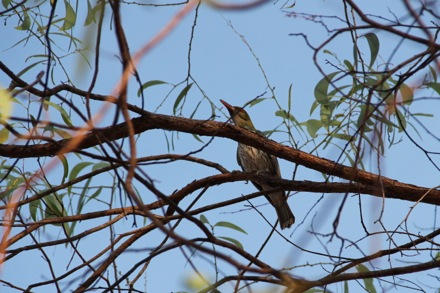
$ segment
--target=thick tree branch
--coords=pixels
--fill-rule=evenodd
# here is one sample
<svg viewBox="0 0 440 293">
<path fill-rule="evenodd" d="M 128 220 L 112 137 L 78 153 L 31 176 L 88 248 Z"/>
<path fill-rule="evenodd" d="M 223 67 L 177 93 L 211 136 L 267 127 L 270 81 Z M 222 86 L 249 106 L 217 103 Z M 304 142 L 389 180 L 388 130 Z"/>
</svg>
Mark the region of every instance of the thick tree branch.
<svg viewBox="0 0 440 293">
<path fill-rule="evenodd" d="M 219 122 L 203 120 L 197 120 L 146 112 L 143 116 L 131 119 L 136 134 L 153 129 L 160 129 L 190 133 L 205 136 L 212 136 L 229 138 L 255 147 L 286 160 L 329 175 L 339 177 L 348 181 L 364 184 L 375 190 L 373 194 L 387 196 L 412 201 L 419 201 L 436 205 L 440 204 L 440 191 L 436 189 L 431 189 L 403 183 L 375 174 L 347 166 L 288 147 L 246 130 L 229 124 Z M 25 158 L 30 157 L 53 156 L 62 150 L 63 146 L 67 145 L 69 138 L 60 141 L 30 146 L 8 145 L 0 145 L 0 156 Z M 95 130 L 86 135 L 77 148 L 84 149 L 103 143 L 105 136 L 105 141 L 112 141 L 128 136 L 126 123 L 121 123 L 114 126 Z"/>
</svg>

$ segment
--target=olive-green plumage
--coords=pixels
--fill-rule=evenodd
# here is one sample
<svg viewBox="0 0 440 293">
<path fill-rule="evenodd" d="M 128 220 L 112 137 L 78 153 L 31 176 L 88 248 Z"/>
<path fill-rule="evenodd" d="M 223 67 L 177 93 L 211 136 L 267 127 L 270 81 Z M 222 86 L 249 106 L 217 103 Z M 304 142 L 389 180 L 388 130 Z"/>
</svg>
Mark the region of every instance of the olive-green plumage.
<svg viewBox="0 0 440 293">
<path fill-rule="evenodd" d="M 277 158 L 256 148 L 243 144 L 239 143 L 237 150 L 237 159 L 238 163 L 245 172 L 264 172 L 270 175 L 276 176 L 281 178 L 280 170 Z M 295 218 L 288 205 L 286 196 L 284 191 L 276 191 L 269 194 L 265 195 L 269 202 L 273 205 L 276 210 L 280 224 L 281 229 L 289 228 L 294 223 Z M 257 131 L 246 111 L 240 107 L 233 106 L 222 100 L 220 100 L 230 114 L 235 125 L 242 127 L 250 131 L 258 133 L 262 135 L 261 132 Z M 274 187 L 264 182 L 251 181 L 259 191 L 274 189 Z"/>
</svg>

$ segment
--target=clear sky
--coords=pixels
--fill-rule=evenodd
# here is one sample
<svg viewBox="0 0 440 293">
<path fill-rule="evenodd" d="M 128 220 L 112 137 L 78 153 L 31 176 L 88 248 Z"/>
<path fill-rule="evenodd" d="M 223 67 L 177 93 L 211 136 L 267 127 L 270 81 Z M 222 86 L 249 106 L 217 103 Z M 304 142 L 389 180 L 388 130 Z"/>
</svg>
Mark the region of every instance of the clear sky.
<svg viewBox="0 0 440 293">
<path fill-rule="evenodd" d="M 242 105 L 259 95 L 268 99 L 248 110 L 256 127 L 262 131 L 274 129 L 283 121 L 273 113 L 278 109 L 270 91 L 272 87 L 281 107 L 287 107 L 289 86 L 292 86 L 292 114 L 302 123 L 310 118 L 310 110 L 314 97 L 314 86 L 323 77 L 312 61 L 312 51 L 302 38 L 290 34 L 305 33 L 313 45 L 318 46 L 330 35 L 320 21 L 329 25 L 329 30 L 343 26 L 339 20 L 330 18 L 306 20 L 308 14 L 344 17 L 342 1 L 310 1 L 298 0 L 294 8 L 282 10 L 282 2 L 271 3 L 246 11 L 219 11 L 206 5 L 200 7 L 191 48 L 191 65 L 188 69 L 188 45 L 194 20 L 194 13 L 190 13 L 170 35 L 143 58 L 138 68 L 142 81 L 161 80 L 173 84 L 183 82 L 189 71 L 201 90 L 193 86 L 186 100 L 182 115 L 188 118 L 204 95 L 220 109 L 222 99 L 234 105 Z M 326 275 L 319 265 L 309 266 L 303 264 L 325 261 L 315 255 L 302 252 L 286 242 L 283 237 L 306 249 L 325 253 L 325 248 L 337 252 L 340 242 L 320 242 L 308 233 L 312 230 L 325 234 L 332 231 L 332 223 L 342 198 L 339 194 L 328 195 L 300 193 L 289 197 L 289 203 L 298 221 L 292 229 L 283 231 L 271 239 L 261 258 L 280 268 L 300 266 L 290 272 L 299 277 L 314 279 Z M 381 174 L 400 181 L 427 187 L 435 187 L 438 183 L 437 171 L 422 152 L 406 140 L 404 134 L 397 134 L 404 141 L 385 150 L 385 154 L 380 160 Z M 270 232 L 270 227 L 256 211 L 241 203 L 225 209 L 211 211 L 205 214 L 210 222 L 231 221 L 247 231 L 247 235 L 218 227 L 214 234 L 233 237 L 240 241 L 248 252 L 255 254 Z M 126 5 L 122 15 L 130 49 L 134 52 L 150 40 L 181 7 L 141 7 L 137 5 Z M 184 281 L 192 274 L 191 267 L 180 251 L 176 250 L 154 259 L 145 278 L 145 287 L 148 292 L 175 292 L 186 289 Z M 145 166 L 145 170 L 156 182 L 159 189 L 170 194 L 193 180 L 216 173 L 209 169 L 182 162 L 174 165 Z M 389 231 L 395 229 L 406 216 L 413 203 L 388 199 L 382 207 L 382 200 L 362 195 L 364 221 L 372 232 L 381 230 L 376 221 L 384 208 L 383 221 Z M 113 31 L 107 22 L 103 37 L 99 78 L 94 93 L 110 94 L 120 76 L 120 63 Z M 25 61 L 16 57 L 44 53 L 32 51 L 38 40 L 7 49 L 25 34 L 12 29 L 16 25 L 9 24 L 0 28 L 2 38 L 9 41 L 0 43 L 0 60 L 15 69 L 21 69 L 33 62 L 34 57 Z M 40 255 L 25 254 L 6 264 L 1 272 L 6 280 L 21 279 L 24 283 L 49 278 L 48 271 L 41 272 L 38 268 L 43 263 Z M 236 142 L 225 139 L 217 138 L 197 156 L 220 163 L 229 170 L 239 169 L 235 160 Z M 341 236 L 357 240 L 365 234 L 359 225 L 350 224 L 360 221 L 358 196 L 350 196 L 342 214 L 340 230 Z M 378 33 L 381 44 L 378 62 L 396 63 L 420 50 L 419 46 L 404 42 L 397 52 L 392 53 L 398 39 Z M 147 110 L 170 115 L 176 97 L 182 85 L 163 101 L 171 86 L 160 85 L 145 91 Z M 253 185 L 239 182 L 213 188 L 198 202 L 197 207 L 255 192 Z M 156 231 L 138 242 L 117 263 L 122 273 L 143 257 L 163 239 L 163 235 Z M 420 204 L 412 211 L 409 219 L 410 229 L 414 234 L 426 234 L 427 229 L 432 229 L 437 212 L 433 206 Z M 141 135 L 138 142 L 138 157 L 167 153 L 165 134 L 161 131 L 150 131 Z M 65 66 L 77 86 L 86 89 L 92 73 L 77 54 L 65 59 Z M 390 18 L 403 12 L 400 1 L 366 1 L 358 1 L 370 13 Z M 341 59 L 352 60 L 352 44 L 348 35 L 339 38 L 327 48 Z M 183 154 L 203 146 L 190 135 L 182 134 L 174 137 L 174 153 Z M 388 247 L 389 243 L 382 234 L 360 241 L 359 245 L 366 254 Z M 92 255 L 107 245 L 108 231 L 86 239 L 81 244 L 87 247 L 86 253 Z M 64 247 L 58 247 L 48 254 L 56 260 L 53 264 L 63 272 L 73 252 L 65 253 Z M 187 250 L 197 267 L 212 280 L 215 274 L 211 263 L 198 254 L 193 255 Z M 272 224 L 275 220 L 275 212 L 263 197 L 252 201 Z M 300 166 L 295 179 L 323 181 L 323 175 Z M 310 152 L 315 145 L 306 143 L 307 133 L 295 131 L 292 135 L 305 152 Z M 211 114 L 211 105 L 205 100 L 193 117 L 207 120 Z M 340 148 L 331 146 L 318 152 L 320 156 L 335 160 L 340 154 Z M 323 70 L 328 74 L 335 69 L 324 60 L 335 60 L 331 54 L 321 53 L 318 58 Z M 284 178 L 291 178 L 294 167 L 290 162 L 280 160 L 281 171 Z M 116 226 L 116 235 L 132 229 L 133 219 L 129 217 Z M 133 80 L 130 87 L 129 102 L 140 106 L 140 99 L 136 94 L 138 86 Z M 414 112 L 435 113 L 435 109 L 428 103 L 421 102 L 414 106 Z M 425 147 L 436 148 L 439 141 L 425 135 L 420 140 Z M 30 81 L 45 67 L 40 65 L 27 72 L 22 78 Z M 367 170 L 377 173 L 377 158 L 373 157 L 364 164 Z M 195 227 L 184 223 L 177 232 L 189 237 Z M 345 256 L 358 257 L 363 255 L 354 247 L 349 247 L 347 242 Z M 48 228 L 42 238 L 53 239 L 59 236 L 58 229 Z M 439 286 L 424 273 L 417 278 L 429 286 Z M 285 133 L 274 133 L 271 138 L 280 142 L 288 140 Z M 108 178 L 98 176 L 94 184 L 108 186 Z M 216 112 L 218 121 L 227 121 L 225 109 Z M 86 37 L 88 33 L 79 26 L 74 29 L 79 38 Z M 105 209 L 105 204 L 95 203 L 86 210 Z M 0 85 L 7 86 L 10 82 L 4 74 L 0 74 Z M 381 289 L 376 281 L 378 291 L 395 291 L 391 284 Z M 58 46 L 67 51 L 68 45 L 60 36 Z M 362 289 L 354 282 L 350 282 L 351 293 Z M 90 223 L 79 223 L 78 230 L 90 228 Z M 235 274 L 234 269 L 224 265 L 225 274 Z M 153 196 L 141 188 L 146 202 Z M 428 126 L 439 122 L 436 117 L 426 121 Z M 56 82 L 65 81 L 66 76 L 56 75 Z M 71 166 L 78 160 L 74 155 L 70 155 Z M 288 12 L 305 13 L 295 17 L 289 16 Z M 50 176 L 57 177 L 61 168 L 57 168 Z M 396 237 L 401 245 L 409 239 Z M 387 267 L 385 259 L 376 266 Z M 224 285 L 222 292 L 228 292 L 231 288 Z M 316 110 L 312 117 L 320 119 Z M 101 237 L 105 239 L 102 244 L 96 240 Z M 25 166 L 32 169 L 34 161 Z M 397 288 L 398 292 L 405 292 L 405 288 Z M 34 292 L 48 292 L 40 288 Z M 415 76 L 414 84 L 421 78 Z"/>
</svg>

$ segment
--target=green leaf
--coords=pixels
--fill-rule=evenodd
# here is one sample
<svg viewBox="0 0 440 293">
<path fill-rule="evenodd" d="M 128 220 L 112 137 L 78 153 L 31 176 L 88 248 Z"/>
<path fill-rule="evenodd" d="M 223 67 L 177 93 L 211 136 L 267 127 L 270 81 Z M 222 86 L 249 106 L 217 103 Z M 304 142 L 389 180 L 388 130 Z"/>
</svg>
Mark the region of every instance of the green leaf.
<svg viewBox="0 0 440 293">
<path fill-rule="evenodd" d="M 440 94 L 440 83 L 434 82 L 428 82 L 430 83 L 426 83 L 426 87 L 427 86 L 431 88 L 435 91 L 438 93 L 436 94 Z"/>
<path fill-rule="evenodd" d="M 365 289 L 370 293 L 376 293 L 376 290 L 373 283 L 373 279 L 371 278 L 367 278 L 362 281 L 364 281 Z M 359 272 L 369 272 L 369 269 L 365 266 L 361 264 L 360 264 L 356 266 L 356 268 L 358 271 Z"/>
<path fill-rule="evenodd" d="M 223 221 L 219 221 L 213 226 L 216 227 L 224 227 L 232 229 L 242 233 L 247 234 L 247 232 L 240 227 L 230 222 Z"/>
<path fill-rule="evenodd" d="M 200 217 L 200 221 L 204 224 L 210 224 L 207 218 L 202 214 Z"/>
<path fill-rule="evenodd" d="M 364 36 L 368 39 L 367 40 L 370 48 L 370 62 L 369 67 L 371 68 L 375 61 L 378 55 L 380 45 L 379 40 L 376 34 L 372 33 L 369 33 Z"/>
<path fill-rule="evenodd" d="M 328 97 L 328 90 L 331 80 L 340 72 L 336 72 L 329 74 L 320 80 L 317 84 L 314 90 L 314 95 L 317 102 L 321 104 L 327 104 L 331 101 L 330 100 L 331 97 Z"/>
<path fill-rule="evenodd" d="M 18 30 L 28 30 L 30 28 L 31 24 L 30 18 L 28 14 L 27 9 L 22 6 L 23 10 L 22 8 L 23 15 L 22 16 L 22 21 L 20 25 L 16 27 L 14 27 Z"/>
<path fill-rule="evenodd" d="M 13 99 L 9 91 L 5 89 L 0 87 L 0 119 L 4 121 L 8 120 L 12 111 L 12 110 L 13 102 L 12 104 Z"/>
<path fill-rule="evenodd" d="M 86 202 L 88 202 L 93 199 L 95 198 L 102 192 L 103 188 L 101 185 L 93 194 L 89 196 Z"/>
<path fill-rule="evenodd" d="M 407 123 L 406 118 L 401 111 L 397 108 L 395 113 L 398 117 L 399 125 L 399 132 L 401 132 L 405 130 L 407 126 Z"/>
<path fill-rule="evenodd" d="M 99 162 L 95 164 L 94 164 L 92 168 L 92 172 L 93 171 L 100 169 L 105 168 L 111 165 L 109 164 L 111 163 L 105 162 Z"/>
<path fill-rule="evenodd" d="M 78 174 L 85 168 L 93 164 L 90 162 L 81 162 L 79 163 L 73 167 L 70 173 L 69 177 L 69 181 L 70 181 L 78 177 Z M 71 193 L 71 190 L 72 186 L 69 186 L 68 189 L 68 193 Z"/>
<path fill-rule="evenodd" d="M 45 206 L 44 215 L 44 219 L 48 219 L 53 218 L 62 217 L 66 215 L 65 210 L 62 204 L 61 199 L 59 199 L 57 195 L 53 194 L 49 194 L 51 195 L 44 197 Z M 60 226 L 62 224 L 53 224 L 56 226 Z"/>
<path fill-rule="evenodd" d="M 334 133 L 330 135 L 334 138 L 342 139 L 343 140 L 350 141 L 353 137 L 350 135 L 342 133 Z"/>
<path fill-rule="evenodd" d="M 8 176 L 8 181 L 6 189 L 2 188 L 2 192 L 0 192 L 0 199 L 3 200 L 8 200 L 9 198 L 12 194 L 17 188 L 18 186 L 22 185 L 25 181 L 23 176 L 16 177 L 12 176 L 11 177 L 10 179 Z M 10 169 L 10 168 L 11 167 L 7 168 Z M 15 172 L 15 167 L 14 170 Z"/>
<path fill-rule="evenodd" d="M 323 125 L 321 121 L 319 120 L 313 119 L 309 119 L 306 123 L 306 127 L 309 134 L 312 138 L 316 138 L 316 134 L 318 131 Z"/>
<path fill-rule="evenodd" d="M 288 105 L 287 109 L 289 110 L 290 113 L 291 107 L 292 91 L 292 86 L 294 85 L 290 84 L 288 91 Z"/>
<path fill-rule="evenodd" d="M 3 143 L 7 141 L 9 136 L 10 131 L 6 128 L 4 128 L 0 130 L 0 143 Z"/>
<path fill-rule="evenodd" d="M 412 116 L 428 117 L 434 117 L 434 116 L 433 114 L 423 113 L 413 113 Z"/>
<path fill-rule="evenodd" d="M 336 58 L 337 57 L 336 54 L 326 49 L 324 49 L 323 52 L 324 54 L 328 54 Z"/>
<path fill-rule="evenodd" d="M 29 210 L 31 218 L 35 221 L 37 221 L 37 213 L 40 209 L 41 201 L 39 200 L 34 200 L 29 203 Z"/>
<path fill-rule="evenodd" d="M 258 104 L 267 99 L 268 98 L 259 98 L 252 100 L 249 104 L 250 107 L 254 106 Z"/>
<path fill-rule="evenodd" d="M 139 89 L 137 93 L 137 96 L 140 97 L 143 90 L 144 90 L 149 87 L 162 84 L 168 84 L 167 82 L 159 80 L 152 80 L 143 84 Z"/>
<path fill-rule="evenodd" d="M 54 103 L 47 100 L 44 100 L 44 104 L 48 105 L 52 107 L 58 111 L 59 111 L 61 116 L 63 120 L 66 124 L 68 126 L 73 126 L 69 115 L 68 114 L 65 109 L 58 105 Z"/>
<path fill-rule="evenodd" d="M 312 107 L 311 105 L 310 113 L 308 114 L 312 115 L 314 111 L 320 104 L 319 104 L 316 100 L 312 102 Z"/>
<path fill-rule="evenodd" d="M 63 25 L 62 24 L 61 30 L 65 31 L 70 29 L 75 25 L 76 21 L 76 13 L 70 4 L 67 0 L 64 0 L 65 8 L 66 12 Z"/>
<path fill-rule="evenodd" d="M 348 71 L 352 71 L 354 70 L 353 65 L 349 62 L 351 61 L 345 60 L 344 59 L 344 63 L 346 67 L 348 70 Z"/>
<path fill-rule="evenodd" d="M 66 178 L 67 178 L 69 170 L 68 161 L 64 155 L 57 155 L 58 159 L 62 162 L 63 168 L 63 175 L 62 184 L 64 183 Z"/>
<path fill-rule="evenodd" d="M 78 174 L 85 168 L 93 164 L 90 162 L 81 162 L 76 165 L 75 165 L 71 171 L 69 176 L 69 180 L 72 180 L 78 177 Z"/>
<path fill-rule="evenodd" d="M 90 184 L 92 180 L 92 178 L 88 178 L 86 182 L 82 188 L 82 190 L 79 196 L 78 201 L 76 212 L 76 214 L 81 214 L 82 210 L 83 207 L 87 200 L 86 199 L 87 193 L 89 189 Z"/>
<path fill-rule="evenodd" d="M 2 4 L 4 8 L 8 8 L 6 7 L 10 5 L 9 4 L 13 1 L 11 0 L 2 0 Z"/>
<path fill-rule="evenodd" d="M 88 26 L 89 25 L 93 22 L 96 22 L 95 15 L 96 17 L 95 11 L 91 5 L 90 0 L 87 0 L 87 14 L 85 22 L 84 21 L 84 26 Z"/>
<path fill-rule="evenodd" d="M 283 110 L 279 110 L 275 112 L 275 115 L 279 117 L 282 117 L 283 119 L 287 119 L 294 122 L 298 123 L 298 122 L 291 113 L 286 112 L 288 111 Z"/>
<path fill-rule="evenodd" d="M 403 83 L 400 87 L 399 89 L 401 96 L 403 105 L 409 105 L 413 102 L 414 96 L 413 90 L 410 87 Z"/>
<path fill-rule="evenodd" d="M 202 143 L 204 143 L 202 139 L 201 139 L 199 135 L 196 134 L 192 134 L 194 138 L 198 141 Z"/>
<path fill-rule="evenodd" d="M 22 76 L 25 73 L 29 70 L 37 65 L 46 61 L 47 61 L 47 59 L 45 60 L 41 60 L 31 64 L 26 67 L 17 74 L 18 77 Z"/>
<path fill-rule="evenodd" d="M 321 105 L 320 112 L 320 118 L 323 126 L 325 127 L 329 126 L 331 122 L 331 118 L 333 110 L 332 107 L 328 106 L 330 105 L 328 104 L 324 105 Z"/>
<path fill-rule="evenodd" d="M 429 66 L 429 68 L 432 78 L 434 82 L 437 82 L 437 74 L 435 68 L 433 66 Z"/>
<path fill-rule="evenodd" d="M 353 63 L 356 69 L 358 65 L 358 49 L 357 42 L 355 42 L 353 46 L 353 57 L 354 61 Z"/>
<path fill-rule="evenodd" d="M 368 124 L 371 118 L 371 114 L 374 109 L 375 108 L 371 105 L 360 105 L 359 107 L 361 110 L 356 126 L 359 128 L 361 127 L 363 123 Z M 368 132 L 372 130 L 368 128 L 367 128 L 365 124 L 364 128 L 364 132 Z M 366 116 L 370 116 L 367 118 L 366 120 Z"/>
<path fill-rule="evenodd" d="M 243 245 L 237 240 L 233 238 L 221 236 L 218 238 L 220 238 L 232 243 L 241 249 L 243 249 Z"/>
<path fill-rule="evenodd" d="M 175 116 L 178 107 L 184 97 L 186 97 L 186 96 L 188 92 L 192 86 L 194 84 L 190 83 L 182 90 L 176 99 L 173 108 L 173 113 Z"/>
<path fill-rule="evenodd" d="M 58 128 L 53 128 L 53 132 L 54 132 L 60 136 L 61 137 L 67 139 L 67 138 L 71 138 L 72 136 L 71 134 L 66 131 L 63 130 Z"/>
</svg>

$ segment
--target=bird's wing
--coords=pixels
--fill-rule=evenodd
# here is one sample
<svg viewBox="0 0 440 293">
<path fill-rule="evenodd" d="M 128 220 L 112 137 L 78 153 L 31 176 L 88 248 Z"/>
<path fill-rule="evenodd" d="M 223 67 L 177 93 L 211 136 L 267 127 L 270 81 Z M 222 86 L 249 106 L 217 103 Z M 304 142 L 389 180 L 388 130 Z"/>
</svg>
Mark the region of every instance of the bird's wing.
<svg viewBox="0 0 440 293">
<path fill-rule="evenodd" d="M 245 171 L 244 165 L 243 164 L 240 158 L 238 148 L 237 149 L 237 154 L 236 152 L 237 161 L 242 170 Z M 262 186 L 257 183 L 258 182 L 252 181 L 251 181 L 254 186 L 260 191 L 264 190 L 263 189 Z"/>
<path fill-rule="evenodd" d="M 268 157 L 270 161 L 269 163 L 268 170 L 267 170 L 270 175 L 277 176 L 281 178 L 281 176 L 279 164 L 277 158 L 275 156 L 267 154 Z M 257 131 L 257 134 L 266 137 L 263 132 L 259 131 Z"/>
<path fill-rule="evenodd" d="M 272 175 L 276 175 L 281 178 L 280 168 L 279 165 L 277 157 L 273 156 L 274 155 L 269 155 L 270 157 L 270 169 L 271 167 L 270 174 Z"/>
</svg>

